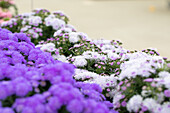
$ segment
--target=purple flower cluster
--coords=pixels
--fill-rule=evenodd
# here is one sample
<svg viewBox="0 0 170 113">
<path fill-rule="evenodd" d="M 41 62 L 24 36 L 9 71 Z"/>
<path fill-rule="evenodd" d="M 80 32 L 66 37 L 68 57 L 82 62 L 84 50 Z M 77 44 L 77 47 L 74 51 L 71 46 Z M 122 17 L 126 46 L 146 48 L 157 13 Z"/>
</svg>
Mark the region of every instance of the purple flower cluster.
<svg viewBox="0 0 170 113">
<path fill-rule="evenodd" d="M 73 79 L 74 70 L 74 66 L 71 64 L 63 63 L 55 60 L 47 53 L 43 52 L 40 50 L 35 48 L 34 44 L 31 43 L 29 38 L 27 38 L 25 34 L 21 33 L 14 33 L 14 34 L 9 31 L 5 29 L 0 29 L 0 113 L 62 113 L 66 112 L 75 113 L 113 113 L 117 111 L 111 110 L 112 104 L 106 100 L 102 94 L 102 89 L 96 84 L 92 84 L 77 82 Z"/>
<path fill-rule="evenodd" d="M 22 33 L 14 33 L 14 34 L 9 31 L 5 29 L 0 29 L 0 63 L 4 63 L 12 65 L 19 64 L 31 64 L 35 66 L 40 66 L 38 65 L 53 63 L 55 62 L 53 58 L 51 57 L 49 53 L 45 53 L 38 49 L 37 50 L 32 42 L 31 44 L 30 38 L 27 37 L 26 34 Z"/>
<path fill-rule="evenodd" d="M 17 99 L 13 106 L 13 108 L 15 108 L 17 112 L 21 112 L 25 113 L 29 111 L 29 113 L 55 113 L 58 111 L 60 111 L 62 106 L 64 106 L 62 110 L 63 110 L 62 112 L 66 111 L 73 113 L 111 113 L 115 111 L 112 111 L 110 112 L 106 104 L 101 102 L 98 102 L 93 99 L 85 99 L 81 92 L 76 88 L 71 85 L 72 84 L 66 83 L 60 83 L 50 87 L 50 89 L 42 94 L 37 94 L 31 97 Z"/>
</svg>

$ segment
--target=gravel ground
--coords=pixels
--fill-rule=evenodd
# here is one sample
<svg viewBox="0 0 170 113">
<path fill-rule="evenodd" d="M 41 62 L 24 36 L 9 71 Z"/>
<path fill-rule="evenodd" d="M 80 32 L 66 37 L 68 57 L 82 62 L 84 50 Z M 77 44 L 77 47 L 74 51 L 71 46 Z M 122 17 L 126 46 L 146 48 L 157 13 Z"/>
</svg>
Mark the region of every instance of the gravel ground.
<svg viewBox="0 0 170 113">
<path fill-rule="evenodd" d="M 139 50 L 148 48 L 152 47 L 153 48 L 157 48 L 158 52 L 160 52 L 162 56 L 169 57 L 170 60 L 170 9 L 168 9 L 167 0 L 15 0 L 18 7 L 20 13 L 26 12 L 30 12 L 33 8 L 45 8 L 51 11 L 61 10 L 67 14 L 70 18 L 70 23 L 76 27 L 78 31 L 84 32 L 88 34 L 90 38 L 97 39 L 101 38 L 108 39 L 120 39 L 123 43 L 125 48 L 132 50 L 136 49 Z"/>
</svg>

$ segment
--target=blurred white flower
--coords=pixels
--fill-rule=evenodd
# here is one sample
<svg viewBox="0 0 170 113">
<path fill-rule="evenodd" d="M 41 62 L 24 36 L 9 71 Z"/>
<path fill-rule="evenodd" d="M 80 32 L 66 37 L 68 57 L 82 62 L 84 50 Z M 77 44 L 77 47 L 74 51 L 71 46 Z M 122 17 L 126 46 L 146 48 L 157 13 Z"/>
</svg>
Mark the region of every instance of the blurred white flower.
<svg viewBox="0 0 170 113">
<path fill-rule="evenodd" d="M 30 16 L 32 17 L 28 18 L 28 21 L 30 25 L 38 26 L 38 25 L 42 23 L 42 18 L 39 16 Z"/>
<path fill-rule="evenodd" d="M 143 106 L 147 107 L 147 109 L 151 112 L 153 112 L 158 110 L 156 109 L 162 107 L 156 102 L 157 101 L 152 98 L 147 98 L 142 102 Z M 156 113 L 157 112 L 155 112 L 155 113 Z"/>
<path fill-rule="evenodd" d="M 163 113 L 170 113 L 170 102 L 166 102 L 168 103 L 164 103 L 161 108 L 162 108 L 161 111 L 158 112 Z"/>
<path fill-rule="evenodd" d="M 80 39 L 78 33 L 74 32 L 70 32 L 72 33 L 69 33 L 69 40 L 71 43 L 75 43 L 79 41 Z"/>
<path fill-rule="evenodd" d="M 66 59 L 68 58 L 63 55 L 53 55 L 53 58 L 60 61 L 64 62 L 68 62 L 66 63 L 70 62 Z"/>
<path fill-rule="evenodd" d="M 82 56 L 76 56 L 72 58 L 75 59 L 73 63 L 75 66 L 79 67 L 83 67 L 87 65 L 87 60 Z"/>
<path fill-rule="evenodd" d="M 160 76 L 158 77 L 164 78 L 170 76 L 170 73 L 165 71 L 161 71 L 158 75 Z"/>
<path fill-rule="evenodd" d="M 131 98 L 130 99 L 127 104 L 127 110 L 130 112 L 136 112 L 140 109 L 142 102 L 143 99 L 142 98 L 140 95 L 135 95 Z"/>
<path fill-rule="evenodd" d="M 55 44 L 53 43 L 46 43 L 48 44 L 38 45 L 35 47 L 41 47 L 39 48 L 43 51 L 46 51 L 51 52 L 56 51 Z"/>
</svg>

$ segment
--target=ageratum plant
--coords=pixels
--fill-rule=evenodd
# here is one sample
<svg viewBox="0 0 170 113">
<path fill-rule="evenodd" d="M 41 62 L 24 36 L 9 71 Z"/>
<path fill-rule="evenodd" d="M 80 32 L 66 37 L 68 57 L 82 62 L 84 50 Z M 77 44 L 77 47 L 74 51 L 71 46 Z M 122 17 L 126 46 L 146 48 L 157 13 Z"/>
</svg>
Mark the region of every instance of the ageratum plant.
<svg viewBox="0 0 170 113">
<path fill-rule="evenodd" d="M 46 39 L 38 42 L 36 48 L 49 53 L 53 56 L 54 59 L 73 64 L 77 67 L 74 74 L 71 76 L 74 78 L 73 81 L 78 81 L 73 86 L 79 89 L 83 95 L 83 96 L 94 99 L 101 102 L 101 100 L 108 100 L 113 103 L 112 106 L 117 110 L 122 113 L 127 112 L 137 112 L 142 113 L 147 112 L 152 113 L 159 112 L 164 113 L 169 112 L 169 79 L 170 67 L 167 60 L 164 58 L 160 57 L 158 52 L 154 49 L 150 49 L 142 50 L 142 52 L 136 51 L 129 51 L 123 48 L 120 41 L 100 40 L 92 40 L 85 34 L 80 32 L 76 32 L 70 25 L 66 25 L 65 27 L 61 27 L 56 30 L 54 34 L 47 34 L 53 36 L 53 38 L 46 37 Z M 94 83 L 96 83 L 102 87 L 102 89 L 96 88 L 93 90 L 94 86 L 97 87 Z M 54 81 L 63 80 L 59 77 L 53 79 Z M 60 109 L 67 109 L 67 105 Z M 50 70 L 52 73 L 55 69 L 54 68 Z M 99 94 L 103 93 L 105 97 Z M 44 16 L 47 15 L 42 12 Z M 99 95 L 101 96 L 95 96 Z"/>
<path fill-rule="evenodd" d="M 113 81 L 108 80 L 108 76 L 112 74 L 117 74 L 112 76 L 117 76 L 120 72 L 120 68 L 119 70 L 120 64 L 124 61 L 120 61 L 121 57 L 123 53 L 126 53 L 126 50 L 125 50 L 118 45 L 122 43 L 118 41 L 113 42 L 109 42 L 109 46 L 111 46 L 112 47 L 109 53 L 102 51 L 101 48 L 104 49 L 108 49 L 107 44 L 102 44 L 102 43 L 98 45 L 93 42 L 86 34 L 80 32 L 76 32 L 74 28 L 71 25 L 67 24 L 68 20 L 66 16 L 61 13 L 57 12 L 52 14 L 48 11 L 44 9 L 39 9 L 41 10 L 36 10 L 31 13 L 24 14 L 16 16 L 17 17 L 12 19 L 7 23 L 3 23 L 2 26 L 9 29 L 13 32 L 23 32 L 27 33 L 28 36 L 31 37 L 31 41 L 35 44 L 39 43 L 39 45 L 35 47 L 40 47 L 42 51 L 50 52 L 56 60 L 60 60 L 66 62 L 72 63 L 73 64 L 78 68 L 82 70 L 86 70 L 93 73 L 99 74 L 99 76 L 103 76 L 107 78 L 107 79 L 105 79 L 101 86 L 108 87 L 108 84 L 110 84 L 109 87 L 110 87 Z M 84 78 L 74 76 L 74 78 L 79 81 L 84 81 L 85 76 Z M 99 81 L 95 80 L 94 83 L 100 83 Z M 55 38 L 49 38 L 53 36 Z M 114 52 L 112 55 L 112 51 Z M 96 42 L 99 43 L 101 42 Z"/>
<path fill-rule="evenodd" d="M 158 52 L 153 49 L 147 49 L 142 52 L 132 51 L 131 52 L 124 49 L 120 46 L 122 42 L 118 41 L 113 41 L 99 40 L 93 41 L 86 37 L 86 41 L 88 40 L 92 46 L 94 44 L 100 49 L 97 49 L 101 51 L 95 51 L 94 46 L 89 47 L 92 50 L 88 50 L 88 46 L 86 46 L 86 42 L 82 43 L 78 42 L 82 40 L 79 36 L 75 36 L 75 42 L 67 41 L 71 40 L 70 35 L 66 35 L 66 39 L 62 37 L 62 41 L 57 41 L 54 39 L 49 39 L 49 43 L 45 43 L 39 46 L 42 50 L 50 52 L 54 55 L 57 54 L 55 58 L 61 58 L 59 54 L 62 53 L 60 50 L 62 46 L 57 47 L 60 43 L 65 43 L 65 45 L 69 45 L 73 44 L 74 45 L 70 50 L 75 49 L 78 54 L 72 54 L 68 57 L 64 56 L 64 60 L 73 64 L 77 67 L 74 77 L 77 81 L 82 81 L 86 83 L 96 83 L 100 85 L 103 89 L 103 93 L 107 99 L 112 102 L 115 109 L 119 110 L 119 112 L 152 112 L 150 113 L 159 112 L 166 113 L 169 109 L 169 89 L 167 85 L 169 84 L 169 67 L 166 66 L 168 62 L 164 58 L 160 57 Z M 114 65 L 109 69 L 113 70 L 106 70 L 110 67 L 106 63 L 110 61 L 110 66 Z M 158 76 L 161 72 L 165 78 L 161 78 Z M 117 68 L 113 67 L 117 64 Z M 138 100 L 132 100 L 136 98 Z M 153 104 L 151 107 L 151 102 Z M 80 52 L 84 50 L 84 52 Z M 162 81 L 167 80 L 164 82 Z M 73 33 L 76 34 L 76 32 Z M 105 69 L 103 67 L 106 67 Z"/>
<path fill-rule="evenodd" d="M 72 31 L 72 29 L 68 28 L 61 28 L 61 29 L 55 32 L 54 35 L 55 38 L 52 38 L 48 39 L 48 41 L 40 43 L 40 44 L 35 47 L 40 47 L 41 50 L 51 53 L 55 59 L 60 60 L 64 62 L 68 62 L 73 64 L 77 67 L 76 72 L 74 78 L 78 81 L 82 81 L 92 83 L 98 83 L 104 90 L 103 89 L 103 94 L 105 94 L 109 91 L 114 88 L 116 80 L 116 76 L 119 75 L 120 71 L 120 65 L 123 61 L 124 62 L 121 58 L 123 54 L 127 53 L 128 51 L 121 47 L 121 42 L 119 41 L 108 41 L 104 40 L 94 41 L 89 38 L 86 34 L 79 32 Z"/>
<path fill-rule="evenodd" d="M 53 36 L 54 32 L 61 28 L 66 27 L 72 27 L 66 23 L 68 23 L 68 17 L 63 14 L 62 12 L 58 12 L 50 13 L 48 10 L 44 9 L 37 9 L 30 13 L 26 13 L 19 15 L 18 15 L 7 22 L 3 22 L 1 25 L 1 27 L 5 28 L 13 32 L 13 33 L 18 32 L 22 32 L 27 34 L 27 36 L 31 38 L 31 40 L 34 44 L 38 44 L 39 41 L 46 41 L 48 37 L 49 38 L 51 38 Z"/>
<path fill-rule="evenodd" d="M 170 77 L 170 67 L 167 61 L 162 58 L 163 57 L 157 56 L 152 56 L 142 52 L 136 52 L 129 55 L 128 61 L 125 62 L 121 64 L 120 69 L 121 67 L 121 72 L 119 76 L 118 77 L 119 83 L 117 86 L 117 90 L 109 94 L 114 94 L 113 103 L 115 108 L 119 110 L 121 112 L 136 112 L 143 113 L 147 112 L 152 113 L 158 113 L 158 112 L 162 113 L 166 113 L 170 112 L 170 107 L 169 109 L 170 103 L 170 86 L 169 88 L 170 81 L 169 83 Z"/>
<path fill-rule="evenodd" d="M 95 113 L 116 113 L 116 111 L 112 110 L 111 111 L 112 105 L 110 102 L 106 101 L 105 97 L 101 94 L 102 90 L 97 84 L 91 84 L 79 82 L 75 81 L 72 76 L 74 73 L 74 66 L 70 64 L 56 61 L 51 57 L 49 53 L 43 52 L 37 48 L 30 42 L 30 38 L 28 38 L 25 34 L 21 33 L 14 33 L 14 34 L 9 31 L 5 29 L 0 29 L 0 90 L 0 113 Z"/>
</svg>

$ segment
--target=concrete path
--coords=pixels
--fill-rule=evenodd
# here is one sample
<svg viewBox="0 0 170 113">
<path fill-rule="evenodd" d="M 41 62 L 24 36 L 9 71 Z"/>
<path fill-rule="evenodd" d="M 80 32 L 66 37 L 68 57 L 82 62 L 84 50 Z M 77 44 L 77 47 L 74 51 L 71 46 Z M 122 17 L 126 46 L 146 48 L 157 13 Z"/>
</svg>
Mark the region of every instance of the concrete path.
<svg viewBox="0 0 170 113">
<path fill-rule="evenodd" d="M 138 50 L 145 49 L 150 47 L 157 48 L 161 55 L 165 56 L 170 58 L 170 10 L 168 10 L 166 0 L 15 0 L 18 7 L 20 13 L 26 12 L 30 12 L 32 8 L 45 8 L 51 11 L 61 10 L 67 14 L 70 18 L 70 23 L 76 27 L 78 31 L 84 32 L 88 34 L 90 38 L 97 39 L 101 38 L 110 39 L 120 39 L 123 43 L 125 48 L 132 50 L 136 49 Z M 31 1 L 33 1 L 33 5 L 31 5 Z"/>
</svg>

